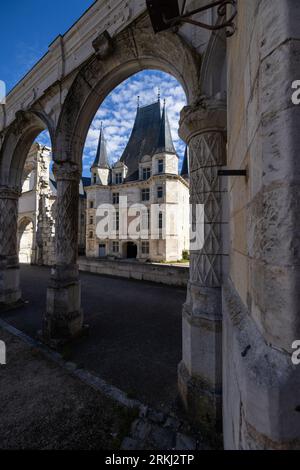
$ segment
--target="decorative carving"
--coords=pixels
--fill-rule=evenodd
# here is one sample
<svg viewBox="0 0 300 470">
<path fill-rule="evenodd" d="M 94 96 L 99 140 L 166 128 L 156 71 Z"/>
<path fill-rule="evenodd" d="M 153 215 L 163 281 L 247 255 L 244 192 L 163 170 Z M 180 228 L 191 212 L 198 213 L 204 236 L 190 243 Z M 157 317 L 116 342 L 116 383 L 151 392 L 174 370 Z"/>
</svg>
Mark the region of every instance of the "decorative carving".
<svg viewBox="0 0 300 470">
<path fill-rule="evenodd" d="M 203 132 L 197 135 L 191 139 L 190 144 L 190 171 L 192 172 L 198 169 L 198 168 L 222 166 L 226 164 L 226 155 L 225 138 L 224 133 L 217 130 L 214 130 L 210 132 Z"/>
<path fill-rule="evenodd" d="M 56 217 L 56 254 L 57 258 L 56 265 L 69 265 L 76 264 L 77 258 L 78 232 L 78 210 L 79 194 L 78 187 L 80 175 L 77 165 L 67 162 L 54 164 L 54 173 L 57 183 Z"/>
<path fill-rule="evenodd" d="M 219 287 L 221 280 L 221 257 L 218 255 L 210 255 L 203 253 L 191 253 L 190 260 L 190 280 L 202 286 L 209 287 Z"/>
<path fill-rule="evenodd" d="M 12 257 L 17 257 L 17 230 L 18 208 L 18 204 L 19 192 L 14 189 L 5 187 L 0 189 L 0 256 L 5 257 L 7 256 Z"/>
<path fill-rule="evenodd" d="M 75 181 L 79 184 L 80 178 L 80 173 L 78 165 L 74 163 L 70 162 L 66 161 L 68 162 L 55 162 L 53 166 L 53 171 L 56 181 L 64 180 Z"/>
<path fill-rule="evenodd" d="M 105 31 L 93 41 L 92 45 L 95 51 L 95 53 L 98 59 L 102 60 L 106 58 L 112 51 L 113 48 L 112 43 L 112 39 L 108 32 L 106 31 Z"/>
<path fill-rule="evenodd" d="M 226 109 L 222 103 L 203 97 L 198 106 L 184 108 L 181 114 L 180 135 L 190 146 L 190 191 L 192 205 L 204 204 L 204 221 L 199 223 L 204 223 L 204 242 L 201 250 L 191 252 L 190 281 L 205 287 L 220 287 L 222 279 L 221 258 L 221 250 L 222 242 L 221 237 L 222 201 L 220 183 L 220 179 L 218 175 L 218 169 L 226 164 L 226 142 L 225 138 L 226 118 Z M 192 220 L 194 225 L 196 221 Z"/>
</svg>

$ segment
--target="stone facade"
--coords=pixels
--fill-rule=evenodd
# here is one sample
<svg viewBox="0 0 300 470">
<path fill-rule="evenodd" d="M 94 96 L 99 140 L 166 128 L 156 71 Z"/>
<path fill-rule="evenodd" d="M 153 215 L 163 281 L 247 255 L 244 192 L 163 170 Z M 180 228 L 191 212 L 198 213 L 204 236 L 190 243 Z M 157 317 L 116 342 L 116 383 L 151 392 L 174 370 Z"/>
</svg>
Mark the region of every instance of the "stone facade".
<svg viewBox="0 0 300 470">
<path fill-rule="evenodd" d="M 19 262 L 26 263 L 51 266 L 55 264 L 56 260 L 55 255 L 55 232 L 56 210 L 56 201 L 57 191 L 55 178 L 51 169 L 51 149 L 36 143 L 31 148 L 26 160 L 23 173 L 22 184 L 22 191 L 19 199 L 18 214 L 18 240 Z M 81 255 L 85 253 L 85 230 L 86 208 L 86 200 L 83 183 L 81 180 L 79 191 L 80 195 L 79 206 L 78 237 L 78 249 Z"/>
<path fill-rule="evenodd" d="M 178 175 L 178 159 L 173 144 L 165 107 L 161 116 L 160 106 L 159 102 L 138 109 L 131 136 L 121 158 L 111 168 L 108 160 L 103 128 L 100 132 L 97 154 L 91 170 L 91 186 L 86 188 L 87 194 L 87 218 L 86 251 L 87 257 L 135 258 L 141 261 L 173 261 L 182 260 L 183 252 L 189 250 L 189 192 L 188 175 Z M 109 209 L 112 219 L 118 218 L 110 223 L 107 216 L 107 233 L 99 234 L 99 228 L 104 215 Z M 138 229 L 131 234 L 131 227 Z"/>
</svg>

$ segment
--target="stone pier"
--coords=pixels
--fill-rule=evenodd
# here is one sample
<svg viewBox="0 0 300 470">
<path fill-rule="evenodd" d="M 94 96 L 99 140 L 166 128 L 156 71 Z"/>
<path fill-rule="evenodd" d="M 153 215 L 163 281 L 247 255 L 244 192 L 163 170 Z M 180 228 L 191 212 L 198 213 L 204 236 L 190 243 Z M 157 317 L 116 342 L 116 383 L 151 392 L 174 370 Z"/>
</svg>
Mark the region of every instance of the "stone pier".
<svg viewBox="0 0 300 470">
<path fill-rule="evenodd" d="M 0 304 L 5 306 L 12 305 L 20 300 L 21 296 L 19 277 L 19 262 L 18 257 L 17 234 L 18 203 L 19 193 L 16 189 L 7 187 L 0 187 Z"/>
<path fill-rule="evenodd" d="M 44 319 L 43 334 L 46 340 L 63 341 L 70 339 L 81 333 L 83 322 L 83 316 L 81 308 L 81 293 L 77 262 L 78 230 L 78 208 L 79 194 L 78 189 L 80 173 L 77 165 L 69 162 L 55 163 L 53 169 L 57 184 L 57 208 L 56 231 L 56 264 L 52 271 L 51 279 L 47 292 L 47 311 Z"/>
<path fill-rule="evenodd" d="M 226 162 L 226 108 L 223 103 L 209 99 L 204 99 L 199 107 L 186 107 L 181 114 L 179 134 L 190 147 L 190 176 L 191 188 L 190 197 L 193 208 L 193 225 L 199 233 L 203 230 L 204 242 L 202 247 L 191 247 L 190 260 L 190 278 L 188 284 L 187 298 L 183 308 L 183 357 L 179 367 L 179 389 L 184 404 L 189 413 L 205 432 L 214 433 L 221 430 L 222 414 L 222 315 L 221 292 L 223 257 L 225 253 L 222 238 L 222 233 L 226 224 L 222 209 L 222 202 L 225 192 L 217 172 Z M 198 203 L 204 206 L 204 221 L 194 220 L 194 208 Z"/>
</svg>

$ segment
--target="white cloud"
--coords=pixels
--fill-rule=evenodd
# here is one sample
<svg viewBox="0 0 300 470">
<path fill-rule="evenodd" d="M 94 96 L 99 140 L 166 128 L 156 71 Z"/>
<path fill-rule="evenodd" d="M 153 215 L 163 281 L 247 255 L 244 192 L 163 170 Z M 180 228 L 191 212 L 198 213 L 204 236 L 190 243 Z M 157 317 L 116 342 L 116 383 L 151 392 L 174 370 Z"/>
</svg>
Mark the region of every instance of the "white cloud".
<svg viewBox="0 0 300 470">
<path fill-rule="evenodd" d="M 100 128 L 102 121 L 110 161 L 114 162 L 120 158 L 127 143 L 133 126 L 137 107 L 137 98 L 139 95 L 140 106 L 144 106 L 157 101 L 158 89 L 160 89 L 161 100 L 166 100 L 167 111 L 172 135 L 176 150 L 181 160 L 184 154 L 185 144 L 179 139 L 178 132 L 179 114 L 181 110 L 186 103 L 186 98 L 183 89 L 176 79 L 169 75 L 162 72 L 151 70 L 147 70 L 134 75 L 122 83 L 111 92 L 103 102 L 96 114 L 87 135 L 83 154 L 84 164 L 84 174 L 89 177 L 89 169 L 95 157 L 98 143 Z M 42 136 L 42 143 L 48 145 L 46 137 Z"/>
</svg>

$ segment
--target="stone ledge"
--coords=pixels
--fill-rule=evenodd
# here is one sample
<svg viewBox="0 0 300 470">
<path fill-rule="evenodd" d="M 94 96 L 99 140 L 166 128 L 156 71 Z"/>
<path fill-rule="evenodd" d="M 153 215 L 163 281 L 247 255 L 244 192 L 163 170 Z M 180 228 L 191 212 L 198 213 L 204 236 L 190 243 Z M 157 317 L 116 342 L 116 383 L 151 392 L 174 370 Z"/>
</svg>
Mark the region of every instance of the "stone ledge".
<svg viewBox="0 0 300 470">
<path fill-rule="evenodd" d="M 139 280 L 147 281 L 169 285 L 184 287 L 186 286 L 189 278 L 189 267 L 165 265 L 162 265 L 154 263 L 140 263 L 136 262 L 103 260 L 83 258 L 79 258 L 78 263 L 80 271 L 89 272 L 97 274 L 128 278 Z"/>
</svg>

